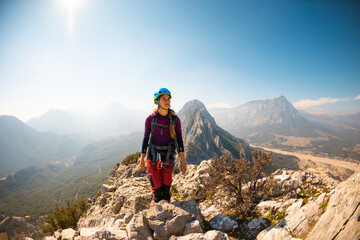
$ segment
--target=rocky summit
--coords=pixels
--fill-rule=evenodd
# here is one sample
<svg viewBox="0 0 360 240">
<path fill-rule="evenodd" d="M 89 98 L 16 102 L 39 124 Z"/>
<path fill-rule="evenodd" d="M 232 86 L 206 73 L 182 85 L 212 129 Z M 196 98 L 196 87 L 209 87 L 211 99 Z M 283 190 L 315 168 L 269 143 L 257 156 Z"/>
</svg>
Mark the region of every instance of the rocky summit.
<svg viewBox="0 0 360 240">
<path fill-rule="evenodd" d="M 271 181 L 273 193 L 278 197 L 259 196 L 256 208 L 259 214 L 252 219 L 237 221 L 223 211 L 222 203 L 210 204 L 203 194 L 205 182 L 209 176 L 209 171 L 211 160 L 207 160 L 198 165 L 189 165 L 186 175 L 174 174 L 172 189 L 173 196 L 170 204 L 165 201 L 154 204 L 152 200 L 151 190 L 148 175 L 141 172 L 136 164 L 123 165 L 118 163 L 109 175 L 107 184 L 103 184 L 96 197 L 89 199 L 89 207 L 86 213 L 78 222 L 77 229 L 65 229 L 56 231 L 53 235 L 44 239 L 72 239 L 76 240 L 105 239 L 157 239 L 161 240 L 220 239 L 250 239 L 266 240 L 274 239 L 360 239 L 359 209 L 360 201 L 360 172 L 354 175 L 336 187 L 333 182 L 326 181 L 306 171 L 292 171 L 284 169 L 280 169 L 268 176 L 257 181 L 257 188 Z"/>
<path fill-rule="evenodd" d="M 198 100 L 193 100 L 186 103 L 183 108 L 179 111 L 178 115 L 182 122 L 182 128 L 184 139 L 184 144 L 186 151 L 186 158 L 188 163 L 197 164 L 204 160 L 216 157 L 220 157 L 224 152 L 233 156 L 239 158 L 241 154 L 250 159 L 251 157 L 251 152 L 252 148 L 244 140 L 235 137 L 218 126 L 212 116 L 211 116 L 202 102 Z"/>
</svg>

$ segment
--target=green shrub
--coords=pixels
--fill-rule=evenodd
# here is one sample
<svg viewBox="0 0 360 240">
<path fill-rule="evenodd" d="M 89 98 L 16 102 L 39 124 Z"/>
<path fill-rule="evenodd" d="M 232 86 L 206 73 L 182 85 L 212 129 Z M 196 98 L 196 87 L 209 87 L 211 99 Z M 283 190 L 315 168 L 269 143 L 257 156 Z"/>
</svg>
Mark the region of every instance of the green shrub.
<svg viewBox="0 0 360 240">
<path fill-rule="evenodd" d="M 329 199 L 326 200 L 328 201 L 326 201 L 322 203 L 321 204 L 322 212 L 323 214 L 326 210 L 329 202 Z"/>
<path fill-rule="evenodd" d="M 285 212 L 283 212 L 276 210 L 277 211 L 273 211 L 268 215 L 266 216 L 266 220 L 267 219 L 272 223 L 270 224 L 275 225 L 277 224 L 285 218 Z"/>
<path fill-rule="evenodd" d="M 72 203 L 68 202 L 66 202 L 65 206 L 61 207 L 60 208 L 57 204 L 53 211 L 53 214 L 46 215 L 44 219 L 45 220 L 45 224 L 42 229 L 43 232 L 52 234 L 58 229 L 62 229 L 71 228 L 76 229 L 78 220 L 86 211 L 86 200 L 84 199 L 80 199 Z"/>
<path fill-rule="evenodd" d="M 122 160 L 121 164 L 124 165 L 128 166 L 130 164 L 135 164 L 140 162 L 138 160 L 141 154 L 140 152 L 136 152 L 136 153 L 131 154 L 127 156 Z"/>
</svg>

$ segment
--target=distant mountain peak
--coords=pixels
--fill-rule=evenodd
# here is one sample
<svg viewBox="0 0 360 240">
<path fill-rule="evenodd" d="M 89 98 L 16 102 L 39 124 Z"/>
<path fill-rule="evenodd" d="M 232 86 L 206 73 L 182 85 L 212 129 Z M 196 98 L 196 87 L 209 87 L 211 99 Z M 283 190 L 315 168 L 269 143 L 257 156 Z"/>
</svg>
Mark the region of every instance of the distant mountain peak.
<svg viewBox="0 0 360 240">
<path fill-rule="evenodd" d="M 220 156 L 225 152 L 238 158 L 241 151 L 246 151 L 245 155 L 249 156 L 249 147 L 244 140 L 236 138 L 218 126 L 213 118 L 207 110 L 204 104 L 198 100 L 193 100 L 186 103 L 183 108 L 179 111 L 178 115 L 182 123 L 182 128 L 184 139 L 184 144 L 186 149 L 186 158 L 189 163 L 199 164 L 202 160 Z"/>
<path fill-rule="evenodd" d="M 197 99 L 193 99 L 195 100 L 192 100 L 186 103 L 183 108 L 196 108 L 198 110 L 202 110 L 200 109 L 206 108 L 204 104 L 199 100 Z"/>
<path fill-rule="evenodd" d="M 196 99 L 188 102 L 187 102 L 179 112 L 178 115 L 180 118 L 185 120 L 185 118 L 191 115 L 190 113 L 195 110 L 196 111 L 198 111 L 212 123 L 210 124 L 216 124 L 214 119 L 207 110 L 205 106 L 200 100 Z"/>
</svg>

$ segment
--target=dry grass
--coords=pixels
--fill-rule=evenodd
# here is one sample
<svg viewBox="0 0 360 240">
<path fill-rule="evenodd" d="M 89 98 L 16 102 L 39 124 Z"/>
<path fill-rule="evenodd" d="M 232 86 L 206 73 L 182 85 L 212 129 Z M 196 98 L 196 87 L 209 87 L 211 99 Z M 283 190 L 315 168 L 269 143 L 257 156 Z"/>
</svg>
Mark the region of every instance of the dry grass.
<svg viewBox="0 0 360 240">
<path fill-rule="evenodd" d="M 271 134 L 275 136 L 275 142 L 277 142 L 277 143 L 285 146 L 302 147 L 312 147 L 312 142 L 315 141 L 328 141 L 329 139 L 329 137 L 328 136 L 324 136 L 315 138 L 310 138 L 291 136 L 286 136 L 273 134 Z M 281 140 L 283 139 L 286 139 L 286 141 Z"/>
</svg>

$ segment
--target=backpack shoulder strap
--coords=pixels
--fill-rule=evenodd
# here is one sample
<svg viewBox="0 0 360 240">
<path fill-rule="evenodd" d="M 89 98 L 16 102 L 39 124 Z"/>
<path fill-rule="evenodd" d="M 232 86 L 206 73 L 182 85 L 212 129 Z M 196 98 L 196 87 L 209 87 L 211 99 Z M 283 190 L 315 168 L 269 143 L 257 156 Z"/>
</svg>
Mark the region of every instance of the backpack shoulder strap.
<svg viewBox="0 0 360 240">
<path fill-rule="evenodd" d="M 151 115 L 151 123 L 150 136 L 151 136 L 155 126 L 157 118 L 156 114 L 153 112 Z"/>
<path fill-rule="evenodd" d="M 176 126 L 177 118 L 178 118 L 176 114 L 172 114 L 172 120 L 171 121 L 174 125 L 174 126 L 176 130 Z"/>
</svg>

